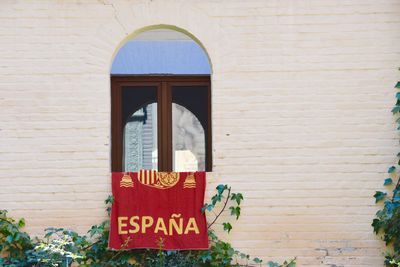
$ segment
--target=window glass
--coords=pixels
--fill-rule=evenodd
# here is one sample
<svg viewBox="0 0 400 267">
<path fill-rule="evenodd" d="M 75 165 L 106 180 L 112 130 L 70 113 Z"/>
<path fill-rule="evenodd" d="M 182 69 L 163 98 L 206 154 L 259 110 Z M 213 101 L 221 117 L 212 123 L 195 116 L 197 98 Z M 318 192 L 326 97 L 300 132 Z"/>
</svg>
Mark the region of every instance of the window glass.
<svg viewBox="0 0 400 267">
<path fill-rule="evenodd" d="M 208 139 L 208 133 L 207 129 L 208 125 L 208 86 L 186 85 L 174 85 L 171 87 L 172 105 L 172 145 L 173 169 L 176 171 L 204 171 L 206 168 L 206 143 Z"/>
<path fill-rule="evenodd" d="M 152 169 L 154 164 L 157 169 L 157 103 L 157 86 L 141 86 L 122 86 L 122 111 L 121 115 L 122 123 L 122 171 L 137 171 L 141 169 Z"/>
<path fill-rule="evenodd" d="M 124 171 L 136 172 L 142 169 L 157 169 L 158 162 L 157 147 L 157 103 L 151 103 L 139 109 L 130 116 L 127 120 L 124 128 L 123 155 L 123 165 Z"/>
<path fill-rule="evenodd" d="M 172 142 L 173 148 L 172 150 L 173 154 L 173 170 L 181 172 L 188 171 L 205 171 L 205 136 L 203 127 L 197 117 L 190 111 L 186 108 L 178 104 L 174 103 L 172 105 L 172 134 L 173 138 Z"/>
</svg>

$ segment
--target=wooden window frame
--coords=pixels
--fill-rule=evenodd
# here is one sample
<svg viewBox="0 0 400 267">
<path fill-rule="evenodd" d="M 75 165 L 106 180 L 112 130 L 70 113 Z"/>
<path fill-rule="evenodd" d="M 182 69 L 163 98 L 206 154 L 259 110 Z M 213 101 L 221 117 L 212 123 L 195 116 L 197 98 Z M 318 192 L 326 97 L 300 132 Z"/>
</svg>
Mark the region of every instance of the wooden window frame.
<svg viewBox="0 0 400 267">
<path fill-rule="evenodd" d="M 206 160 L 205 165 L 207 173 L 212 171 L 212 139 L 211 106 L 211 81 L 209 75 L 189 76 L 180 76 L 176 75 L 166 76 L 161 75 L 153 76 L 149 75 L 145 76 L 127 75 L 111 75 L 111 168 L 113 172 L 117 172 L 122 171 L 123 147 L 123 135 L 122 108 L 122 88 L 125 86 L 157 86 L 157 123 L 158 157 L 158 171 L 172 171 L 173 167 L 172 150 L 172 98 L 171 94 L 173 86 L 207 86 L 208 103 L 207 112 L 207 126 L 205 138 L 206 146 L 205 150 L 206 154 Z"/>
</svg>

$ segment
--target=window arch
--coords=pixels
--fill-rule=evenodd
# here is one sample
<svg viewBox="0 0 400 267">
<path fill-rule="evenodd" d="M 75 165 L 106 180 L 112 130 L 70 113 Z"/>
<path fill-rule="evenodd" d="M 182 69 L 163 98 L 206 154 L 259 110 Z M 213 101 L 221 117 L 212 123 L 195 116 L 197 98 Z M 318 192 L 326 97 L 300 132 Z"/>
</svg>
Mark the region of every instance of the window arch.
<svg viewBox="0 0 400 267">
<path fill-rule="evenodd" d="M 191 39 L 184 35 L 170 30 L 157 30 L 147 32 L 132 41 L 128 41 L 119 51 L 113 63 L 111 72 L 112 124 L 112 171 L 137 171 L 141 169 L 157 169 L 161 171 L 211 171 L 212 166 L 211 149 L 211 102 L 210 67 L 207 56 L 200 46 Z"/>
</svg>

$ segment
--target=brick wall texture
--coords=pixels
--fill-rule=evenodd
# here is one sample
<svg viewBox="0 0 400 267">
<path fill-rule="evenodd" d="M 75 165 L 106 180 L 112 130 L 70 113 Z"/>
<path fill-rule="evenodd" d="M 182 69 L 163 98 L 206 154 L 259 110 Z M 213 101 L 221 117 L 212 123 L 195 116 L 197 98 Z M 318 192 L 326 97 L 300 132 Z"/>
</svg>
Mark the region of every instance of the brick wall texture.
<svg viewBox="0 0 400 267">
<path fill-rule="evenodd" d="M 0 8 L 0 208 L 9 210 L 12 216 L 26 218 L 28 232 L 42 236 L 44 228 L 51 226 L 68 227 L 84 233 L 89 227 L 105 218 L 103 201 L 110 192 L 110 69 L 113 58 L 121 45 L 140 31 L 152 25 L 159 28 L 178 27 L 195 36 L 204 46 L 212 62 L 213 155 L 214 169 L 209 175 L 209 189 L 220 183 L 227 183 L 245 195 L 241 219 L 233 224 L 233 233 L 226 237 L 240 250 L 267 260 L 280 260 L 297 256 L 300 266 L 383 266 L 383 243 L 372 233 L 371 222 L 377 209 L 372 194 L 381 188 L 387 167 L 396 162 L 398 137 L 390 110 L 394 100 L 394 84 L 399 79 L 400 51 L 400 0 L 267 0 L 261 1 L 245 0 L 139 0 L 135 1 L 55 0 L 25 1 L 1 0 Z"/>
</svg>

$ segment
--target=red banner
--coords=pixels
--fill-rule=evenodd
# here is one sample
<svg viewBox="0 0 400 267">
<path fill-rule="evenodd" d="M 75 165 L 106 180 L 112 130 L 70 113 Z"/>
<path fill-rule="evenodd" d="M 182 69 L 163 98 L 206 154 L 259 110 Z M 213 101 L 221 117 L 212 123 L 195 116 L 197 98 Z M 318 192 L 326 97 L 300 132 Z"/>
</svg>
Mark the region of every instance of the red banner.
<svg viewBox="0 0 400 267">
<path fill-rule="evenodd" d="M 200 212 L 204 202 L 205 184 L 205 172 L 161 172 L 145 170 L 136 173 L 118 172 L 112 173 L 112 190 L 114 198 L 111 214 L 111 220 L 109 242 L 109 249 L 122 249 L 149 248 L 171 250 L 208 249 L 208 238 L 205 214 Z"/>
</svg>

